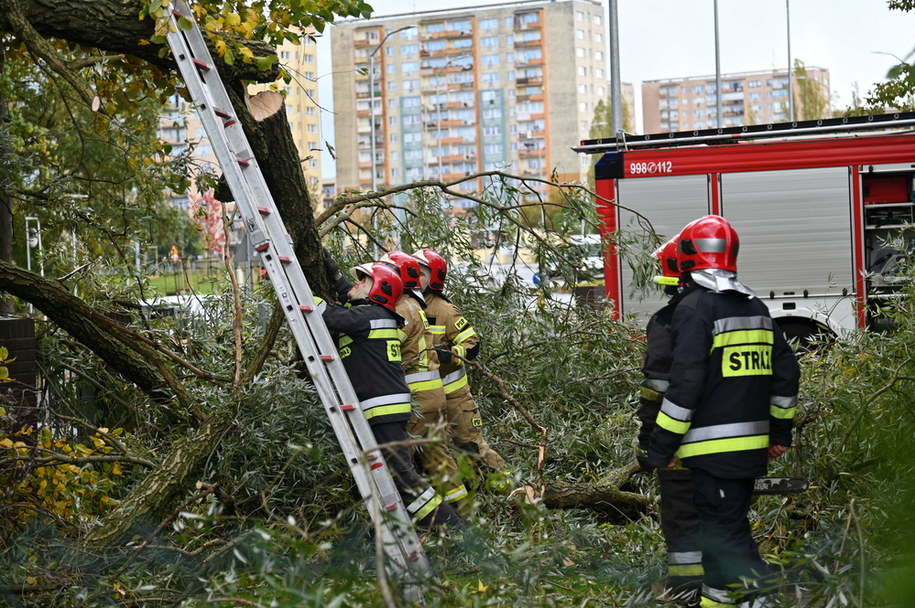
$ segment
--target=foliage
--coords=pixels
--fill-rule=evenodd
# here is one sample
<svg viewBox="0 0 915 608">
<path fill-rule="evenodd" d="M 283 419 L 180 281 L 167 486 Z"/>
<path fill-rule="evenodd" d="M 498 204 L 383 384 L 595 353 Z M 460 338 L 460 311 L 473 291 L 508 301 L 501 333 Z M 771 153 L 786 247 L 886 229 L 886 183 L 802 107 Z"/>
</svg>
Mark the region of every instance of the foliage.
<svg viewBox="0 0 915 608">
<path fill-rule="evenodd" d="M 902 59 L 897 57 L 898 63 L 889 70 L 886 76 L 886 81 L 875 84 L 873 89 L 866 94 L 863 104 L 859 104 L 857 92 L 854 93 L 854 102 L 845 115 L 869 114 L 896 111 L 910 111 L 915 110 L 915 49 Z M 887 4 L 891 10 L 910 11 L 915 10 L 915 4 L 910 0 L 888 0 Z"/>
<path fill-rule="evenodd" d="M 10 358 L 7 348 L 0 346 L 0 383 L 6 383 L 13 380 L 9 377 L 9 370 L 4 364 L 13 362 L 16 358 Z"/>
<path fill-rule="evenodd" d="M 829 117 L 829 93 L 827 85 L 809 76 L 807 69 L 802 60 L 795 58 L 794 67 L 794 77 L 796 81 L 797 91 L 796 90 L 797 120 L 815 120 Z"/>
<path fill-rule="evenodd" d="M 136 94 L 138 98 L 128 103 L 127 98 L 109 108 L 112 112 L 124 108 L 124 114 L 107 115 L 75 102 L 72 89 L 53 79 L 22 53 L 9 53 L 0 77 L 0 97 L 8 101 L 8 147 L 16 151 L 6 169 L 10 176 L 4 187 L 11 197 L 15 237 L 24 234 L 23 216 L 39 218 L 43 249 L 31 251 L 33 256 L 41 256 L 46 273 L 63 275 L 86 261 L 113 255 L 128 263 L 134 260 L 135 246 L 147 242 L 171 244 L 175 236 L 188 234 L 189 219 L 164 204 L 164 190 L 184 191 L 188 185 L 185 156 L 169 157 L 170 148 L 158 138 L 158 126 L 163 100 L 134 91 L 134 84 L 146 81 L 147 73 L 139 69 L 123 70 L 122 60 L 103 61 L 83 70 L 84 75 L 98 80 L 100 89 L 111 85 L 113 97 Z M 14 258 L 24 265 L 26 243 L 14 237 Z"/>
<path fill-rule="evenodd" d="M 0 487 L 4 488 L 0 498 L 0 508 L 5 514 L 0 530 L 0 548 L 5 538 L 37 517 L 54 519 L 62 525 L 75 526 L 82 520 L 100 517 L 116 502 L 111 496 L 117 486 L 116 478 L 123 473 L 121 462 L 96 458 L 112 453 L 113 448 L 108 439 L 122 434 L 122 428 L 109 433 L 108 429 L 100 429 L 88 437 L 85 444 L 67 436 L 55 438 L 50 427 L 22 427 L 10 436 L 0 430 L 0 462 L 5 465 L 0 473 Z M 6 413 L 0 408 L 0 416 Z"/>
<path fill-rule="evenodd" d="M 251 46 L 251 41 L 265 41 L 274 48 L 286 41 L 298 42 L 303 32 L 309 32 L 312 28 L 322 33 L 326 23 L 332 22 L 336 16 L 368 18 L 373 8 L 361 0 L 311 0 L 307 2 L 292 2 L 280 0 L 257 0 L 253 2 L 245 2 L 218 0 L 193 2 L 194 17 L 205 31 L 229 35 L 217 37 L 214 43 L 216 52 L 227 64 L 232 65 L 238 58 L 247 63 L 256 63 L 259 69 L 267 70 L 278 60 L 275 55 L 257 57 Z M 164 45 L 169 25 L 168 18 L 169 2 L 162 0 L 149 0 L 144 6 L 139 17 L 156 19 L 156 31 L 150 42 Z M 179 27 L 190 27 L 190 23 L 185 16 L 178 21 Z M 237 39 L 236 43 L 231 43 L 232 37 Z"/>
</svg>

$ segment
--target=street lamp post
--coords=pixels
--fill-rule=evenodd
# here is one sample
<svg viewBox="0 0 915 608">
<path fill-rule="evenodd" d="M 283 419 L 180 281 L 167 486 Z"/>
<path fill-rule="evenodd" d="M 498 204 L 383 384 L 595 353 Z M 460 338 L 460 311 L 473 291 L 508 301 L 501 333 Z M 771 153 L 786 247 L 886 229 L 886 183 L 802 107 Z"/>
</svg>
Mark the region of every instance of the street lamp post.
<svg viewBox="0 0 915 608">
<path fill-rule="evenodd" d="M 787 42 L 788 64 L 788 80 L 789 114 L 789 118 L 791 122 L 795 122 L 795 109 L 794 105 L 792 76 L 793 70 L 791 50 L 790 31 L 790 0 L 786 0 L 786 28 Z"/>
<path fill-rule="evenodd" d="M 370 114 L 370 128 L 371 180 L 371 186 L 373 191 L 377 190 L 376 163 L 375 119 L 374 62 L 374 56 L 382 47 L 390 36 L 405 30 L 418 27 L 414 25 L 409 25 L 391 31 L 386 34 L 372 51 L 369 56 L 369 72 Z"/>
<path fill-rule="evenodd" d="M 27 270 L 31 271 L 31 252 L 33 248 L 37 248 L 39 256 L 39 267 L 41 276 L 44 276 L 44 269 L 42 255 L 41 227 L 39 218 L 32 216 L 27 216 L 25 219 L 26 245 L 26 260 Z M 29 225 L 34 221 L 35 227 Z"/>
</svg>

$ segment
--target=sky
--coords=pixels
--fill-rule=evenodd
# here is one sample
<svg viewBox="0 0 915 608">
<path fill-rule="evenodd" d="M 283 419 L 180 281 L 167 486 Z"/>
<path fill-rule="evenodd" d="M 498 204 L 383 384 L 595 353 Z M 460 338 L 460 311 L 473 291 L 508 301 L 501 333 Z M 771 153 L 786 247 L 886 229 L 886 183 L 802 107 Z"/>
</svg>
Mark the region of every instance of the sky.
<svg viewBox="0 0 915 608">
<path fill-rule="evenodd" d="M 915 50 L 915 14 L 889 10 L 886 0 L 718 0 L 720 73 L 766 70 L 788 67 L 788 26 L 790 22 L 790 51 L 793 60 L 800 59 L 808 66 L 829 69 L 834 108 L 843 108 L 850 104 L 855 87 L 862 96 L 883 79 L 892 66 Z M 639 84 L 646 80 L 715 74 L 714 0 L 618 0 L 620 79 L 635 84 L 637 121 L 640 126 Z M 511 3 L 484 0 L 368 0 L 378 16 L 454 8 Z M 326 134 L 332 134 L 332 120 L 331 116 L 322 123 Z M 332 96 L 329 89 L 318 92 L 323 103 Z M 323 57 L 327 60 L 326 71 L 330 71 L 328 43 Z M 609 1 L 603 0 L 606 17 Z"/>
</svg>

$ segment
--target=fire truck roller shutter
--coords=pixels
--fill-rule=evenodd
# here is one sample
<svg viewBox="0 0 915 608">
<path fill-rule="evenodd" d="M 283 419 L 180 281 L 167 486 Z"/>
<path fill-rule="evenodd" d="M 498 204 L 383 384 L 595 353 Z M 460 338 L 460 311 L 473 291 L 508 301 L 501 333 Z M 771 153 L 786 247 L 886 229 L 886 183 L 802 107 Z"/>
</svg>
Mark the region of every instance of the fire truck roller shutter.
<svg viewBox="0 0 915 608">
<path fill-rule="evenodd" d="M 708 178 L 706 174 L 696 175 L 653 177 L 622 179 L 617 181 L 618 200 L 621 205 L 628 207 L 647 217 L 657 234 L 665 240 L 677 234 L 685 224 L 710 213 Z M 638 292 L 634 283 L 634 273 L 631 264 L 638 264 L 640 252 L 631 248 L 622 252 L 621 266 L 621 311 L 623 315 L 635 314 L 646 320 L 667 302 L 668 297 L 653 283 L 644 291 Z M 655 248 L 649 249 L 644 223 L 634 213 L 621 209 L 619 213 L 620 227 L 624 242 L 643 245 L 646 250 L 640 253 L 650 255 Z M 656 268 L 652 267 L 649 273 L 656 273 Z"/>
<path fill-rule="evenodd" d="M 740 234 L 741 246 L 738 277 L 755 291 L 773 312 L 773 317 L 785 316 L 819 320 L 839 331 L 856 327 L 854 299 L 855 279 L 852 237 L 851 196 L 848 166 L 836 167 L 775 171 L 731 173 L 721 175 L 721 211 Z M 792 312 L 786 307 L 793 303 L 798 311 Z M 779 315 L 784 303 L 787 314 Z"/>
</svg>

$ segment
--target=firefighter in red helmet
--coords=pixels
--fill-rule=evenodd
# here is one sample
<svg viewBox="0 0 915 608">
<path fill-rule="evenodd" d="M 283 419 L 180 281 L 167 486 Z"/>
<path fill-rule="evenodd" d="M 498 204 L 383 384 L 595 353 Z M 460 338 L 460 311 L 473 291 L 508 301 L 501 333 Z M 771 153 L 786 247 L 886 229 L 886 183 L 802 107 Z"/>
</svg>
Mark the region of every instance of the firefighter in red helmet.
<svg viewBox="0 0 915 608">
<path fill-rule="evenodd" d="M 694 501 L 699 518 L 703 571 L 702 608 L 757 602 L 749 583 L 764 587 L 771 582 L 772 572 L 760 556 L 749 525 L 748 514 L 754 479 L 765 474 L 768 460 L 782 455 L 792 443 L 792 420 L 796 409 L 799 377 L 798 362 L 764 304 L 737 277 L 738 235 L 723 217 L 709 215 L 684 226 L 678 241 L 678 263 L 685 286 L 671 323 L 673 346 L 668 384 L 649 443 L 648 464 L 658 467 L 673 467 L 681 463 L 693 472 Z"/>
<path fill-rule="evenodd" d="M 667 549 L 667 565 L 666 597 L 684 605 L 697 604 L 702 580 L 702 564 L 698 533 L 698 517 L 693 501 L 692 475 L 690 470 L 681 466 L 673 468 L 656 468 L 660 489 L 660 503 L 661 526 Z M 646 346 L 642 369 L 644 378 L 640 386 L 640 403 L 637 415 L 641 423 L 636 452 L 638 462 L 646 472 L 656 469 L 648 464 L 649 441 L 667 388 L 672 354 L 671 326 L 673 314 L 680 299 L 680 274 L 677 262 L 677 237 L 673 237 L 653 253 L 659 260 L 662 275 L 655 277 L 655 282 L 663 286 L 665 292 L 670 298 L 667 304 L 651 316 L 646 327 Z"/>
<path fill-rule="evenodd" d="M 446 400 L 439 371 L 439 361 L 433 349 L 433 339 L 424 310 L 426 304 L 420 292 L 421 271 L 418 262 L 411 256 L 401 251 L 393 251 L 381 257 L 381 262 L 389 264 L 398 270 L 404 286 L 404 292 L 396 304 L 397 313 L 406 320 L 400 332 L 403 369 L 414 401 L 419 404 L 419 411 L 414 413 L 407 426 L 407 430 L 410 435 L 433 440 L 416 449 L 420 464 L 440 487 L 446 502 L 457 503 L 468 496 L 468 491 L 458 475 L 458 466 L 449 451 L 445 417 Z"/>
<path fill-rule="evenodd" d="M 327 328 L 339 336 L 338 350 L 363 412 L 392 472 L 392 476 L 408 511 L 416 523 L 423 526 L 462 525 L 462 519 L 416 471 L 409 453 L 406 426 L 412 412 L 410 394 L 401 365 L 399 331 L 405 321 L 396 313 L 396 304 L 403 290 L 399 274 L 384 263 L 364 264 L 353 269 L 357 282 L 345 293 L 341 292 L 347 282 L 339 280 L 336 262 L 327 262 L 338 296 L 345 296 L 350 305 L 346 307 L 318 301 Z"/>
<path fill-rule="evenodd" d="M 472 396 L 468 383 L 465 360 L 475 360 L 480 348 L 480 338 L 461 312 L 443 292 L 447 275 L 447 261 L 433 249 L 425 248 L 412 253 L 421 266 L 421 285 L 427 305 L 425 313 L 430 325 L 434 347 L 441 365 L 439 370 L 443 381 L 446 400 L 446 416 L 454 443 L 460 449 L 470 454 L 496 473 L 506 473 L 508 468 L 506 462 L 488 443 L 483 435 L 483 423 L 479 407 Z"/>
</svg>

